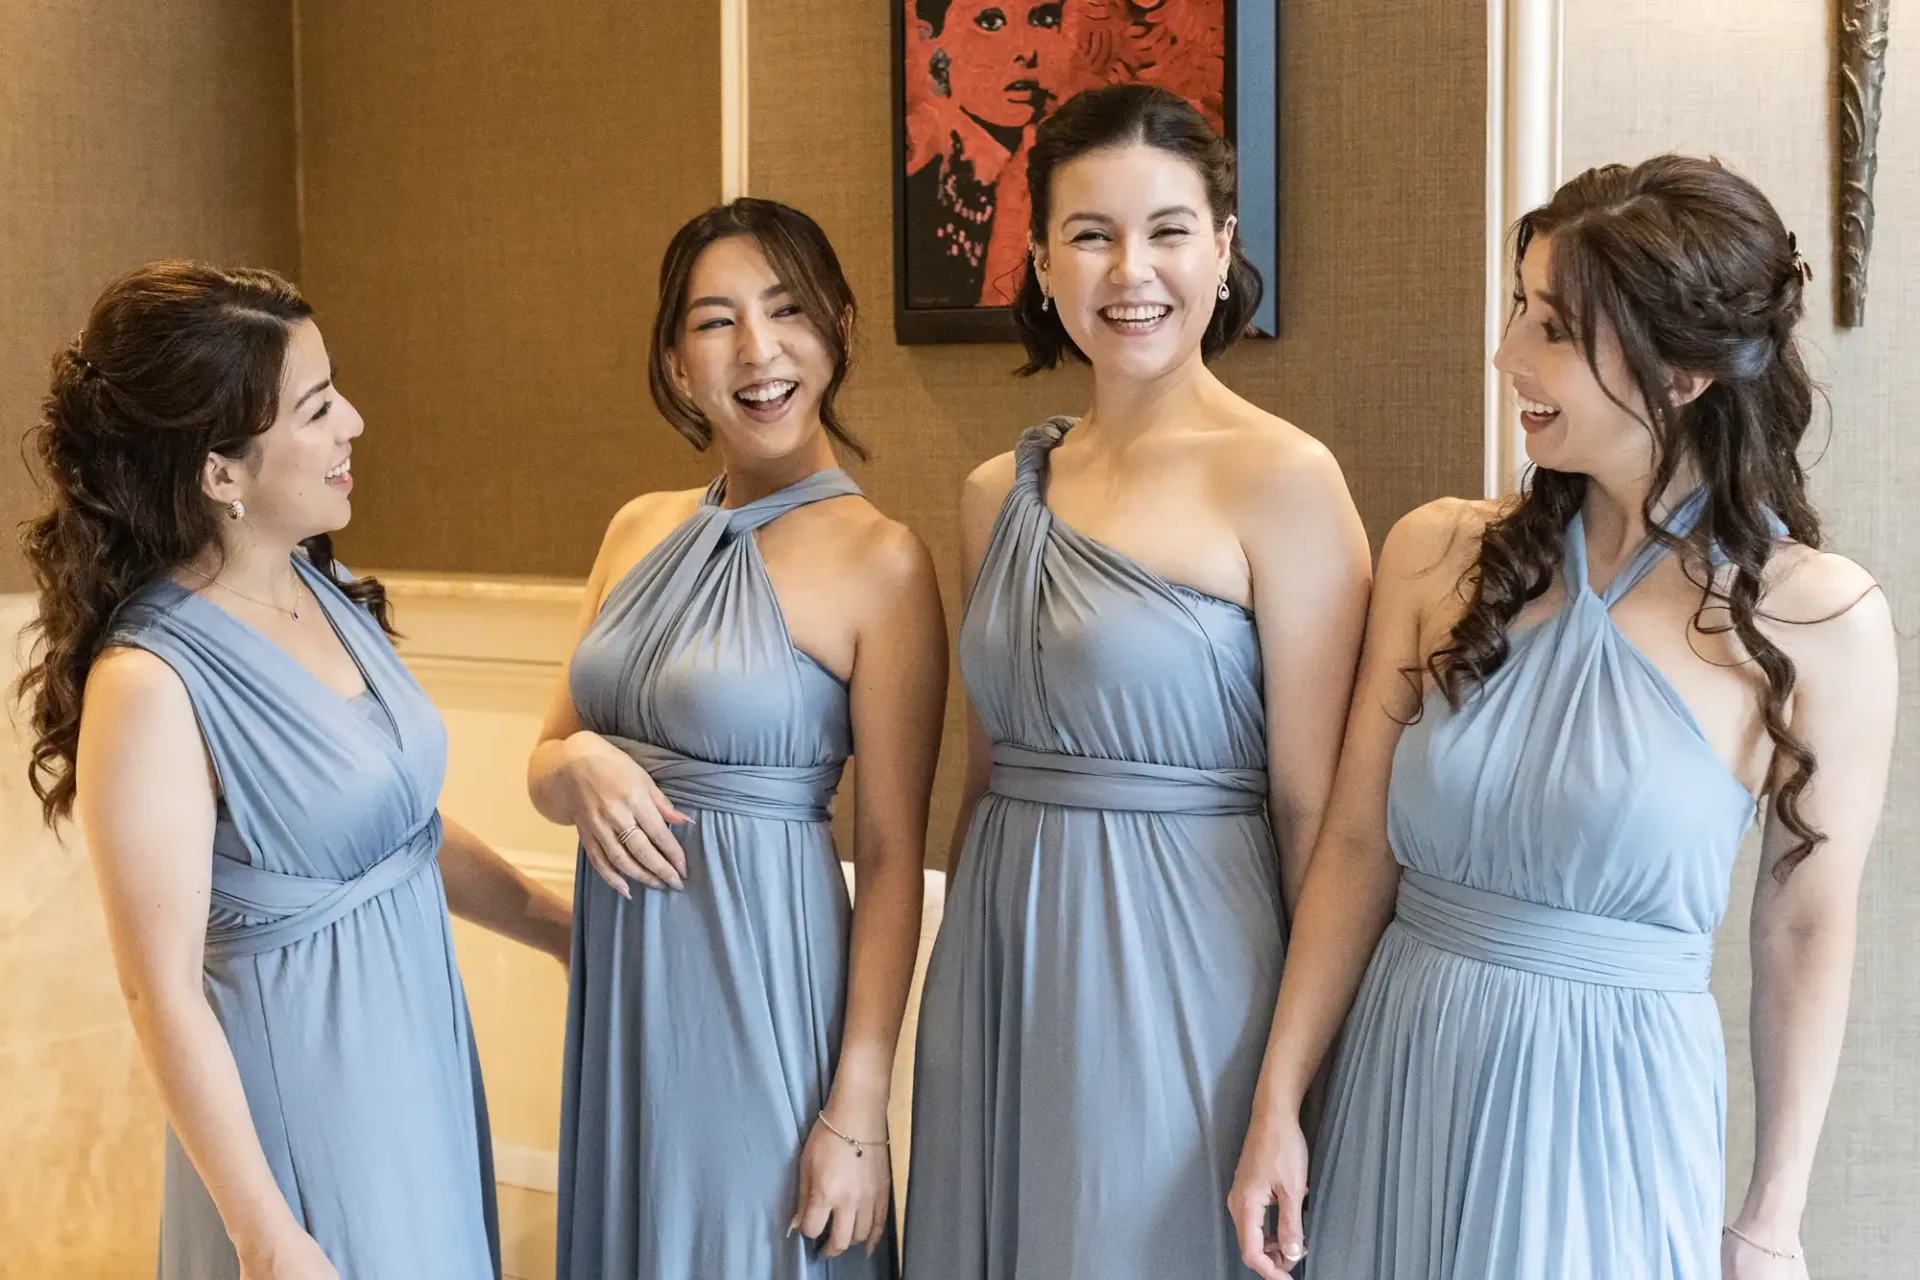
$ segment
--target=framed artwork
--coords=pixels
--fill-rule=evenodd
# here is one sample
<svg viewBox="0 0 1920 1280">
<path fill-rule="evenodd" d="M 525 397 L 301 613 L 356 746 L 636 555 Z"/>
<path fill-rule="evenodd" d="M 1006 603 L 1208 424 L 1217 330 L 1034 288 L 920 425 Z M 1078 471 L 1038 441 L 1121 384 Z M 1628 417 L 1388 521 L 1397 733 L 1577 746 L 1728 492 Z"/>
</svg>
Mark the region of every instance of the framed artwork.
<svg viewBox="0 0 1920 1280">
<path fill-rule="evenodd" d="M 1143 81 L 1187 97 L 1235 145 L 1239 164 L 1239 238 L 1267 285 L 1253 328 L 1267 336 L 1276 332 L 1277 202 L 1277 0 L 889 0 L 893 7 L 893 93 L 896 338 L 903 344 L 1016 341 L 1007 306 L 1019 286 L 1025 265 L 1029 206 L 1025 184 L 1026 157 L 1036 124 L 1082 88 Z"/>
</svg>

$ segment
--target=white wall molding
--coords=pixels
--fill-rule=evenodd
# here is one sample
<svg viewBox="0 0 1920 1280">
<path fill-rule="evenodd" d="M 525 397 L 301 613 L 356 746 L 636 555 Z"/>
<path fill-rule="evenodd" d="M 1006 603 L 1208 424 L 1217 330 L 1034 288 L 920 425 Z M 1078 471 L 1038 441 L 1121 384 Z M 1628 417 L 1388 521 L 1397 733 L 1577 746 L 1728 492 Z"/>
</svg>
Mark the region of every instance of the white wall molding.
<svg viewBox="0 0 1920 1280">
<path fill-rule="evenodd" d="M 496 1183 L 549 1194 L 557 1194 L 557 1151 L 496 1142 L 493 1147 L 494 1170 Z"/>
<path fill-rule="evenodd" d="M 1523 213 L 1548 201 L 1559 182 L 1562 130 L 1563 0 L 1489 0 L 1487 37 L 1486 276 L 1483 485 L 1486 497 L 1500 497 L 1517 490 L 1525 467 L 1524 446 L 1516 409 L 1503 377 L 1490 364 L 1502 337 L 1510 307 L 1511 289 L 1506 232 Z"/>
<path fill-rule="evenodd" d="M 749 84 L 748 0 L 720 0 L 721 172 L 721 199 L 728 201 L 748 194 Z"/>
<path fill-rule="evenodd" d="M 577 853 L 521 848 L 495 848 L 497 852 L 511 864 L 535 880 L 554 888 L 564 896 L 572 897 Z"/>
</svg>

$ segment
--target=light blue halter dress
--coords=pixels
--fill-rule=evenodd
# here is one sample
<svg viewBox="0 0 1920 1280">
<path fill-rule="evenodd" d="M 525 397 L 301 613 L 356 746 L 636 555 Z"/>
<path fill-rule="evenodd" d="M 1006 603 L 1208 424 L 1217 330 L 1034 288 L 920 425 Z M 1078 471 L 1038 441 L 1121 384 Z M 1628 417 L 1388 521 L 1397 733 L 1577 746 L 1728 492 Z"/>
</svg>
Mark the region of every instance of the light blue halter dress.
<svg viewBox="0 0 1920 1280">
<path fill-rule="evenodd" d="M 793 644 L 753 534 L 800 506 L 861 492 L 846 472 L 833 467 L 731 510 L 717 481 L 697 510 L 615 584 L 572 658 L 569 687 L 582 724 L 632 756 L 692 823 L 674 829 L 688 861 L 684 891 L 634 888 L 631 902 L 615 894 L 579 855 L 561 1117 L 557 1275 L 564 1280 L 890 1280 L 897 1272 L 893 1233 L 872 1257 L 860 1245 L 833 1259 L 788 1226 L 796 1206 L 800 1151 L 829 1092 L 841 1042 L 852 910 L 832 838 L 830 803 L 853 745 L 848 686 Z"/>
<path fill-rule="evenodd" d="M 1312 1280 L 1716 1280 L 1724 1193 L 1725 1060 L 1718 1010 L 1708 989 L 1713 933 L 1727 906 L 1731 871 L 1756 803 L 1717 755 L 1674 688 L 1614 625 L 1609 609 L 1648 574 L 1666 550 L 1649 539 L 1601 593 L 1589 586 L 1583 522 L 1577 515 L 1564 536 L 1565 605 L 1552 617 L 1513 638 L 1510 659 L 1454 712 L 1436 691 L 1396 746 L 1390 788 L 1388 830 L 1403 873 L 1396 914 L 1376 950 L 1337 1052 L 1311 1180 L 1307 1229 Z M 1667 523 L 1677 536 L 1693 526 L 1705 498 L 1698 492 Z"/>
<path fill-rule="evenodd" d="M 442 721 L 375 621 L 300 555 L 294 568 L 362 672 L 366 693 L 343 699 L 262 633 L 198 594 L 162 579 L 122 606 L 109 643 L 148 650 L 169 664 L 187 690 L 219 783 L 203 988 L 231 1048 L 262 1150 L 288 1205 L 345 1280 L 483 1280 L 499 1271 L 490 1141 L 480 1073 L 436 858 L 443 834 L 438 806 L 448 746 Z M 238 1260 L 214 1203 L 177 1139 L 169 1131 L 158 1273 L 162 1280 L 238 1280 Z"/>
</svg>

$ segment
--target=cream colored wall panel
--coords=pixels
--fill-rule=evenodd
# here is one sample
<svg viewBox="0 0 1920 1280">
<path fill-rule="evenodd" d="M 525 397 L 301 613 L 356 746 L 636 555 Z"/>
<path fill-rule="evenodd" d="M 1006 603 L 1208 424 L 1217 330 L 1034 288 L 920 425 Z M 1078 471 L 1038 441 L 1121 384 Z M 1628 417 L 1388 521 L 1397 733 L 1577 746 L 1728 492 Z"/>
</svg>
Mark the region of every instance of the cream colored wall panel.
<svg viewBox="0 0 1920 1280">
<path fill-rule="evenodd" d="M 38 802 L 26 785 L 27 743 L 11 716 L 0 729 L 0 934 L 0 1152 L 0 1275 L 118 1277 L 151 1276 L 157 1243 L 163 1116 L 119 993 L 90 865 L 78 832 L 70 829 L 64 844 L 42 824 Z M 10 686 L 18 671 L 16 638 L 33 611 L 30 596 L 0 596 L 0 674 Z"/>
<path fill-rule="evenodd" d="M 1815 376 L 1827 386 L 1832 412 L 1820 411 L 1805 455 L 1832 546 L 1869 566 L 1888 591 L 1902 639 L 1901 727 L 1889 800 L 1863 892 L 1852 1015 L 1839 1079 L 1817 1162 L 1805 1229 L 1813 1275 L 1908 1276 L 1920 1248 L 1920 1110 L 1912 1102 L 1920 1086 L 1920 956 L 1913 943 L 1920 926 L 1920 525 L 1912 501 L 1920 476 L 1914 408 L 1920 397 L 1920 182 L 1920 41 L 1904 38 L 1897 18 L 1890 47 L 1867 324 L 1856 332 L 1833 329 L 1831 7 L 1806 0 L 1567 0 L 1564 165 L 1569 175 L 1598 162 L 1634 161 L 1665 150 L 1716 155 L 1757 182 L 1776 204 L 1814 269 L 1805 335 Z M 1736 873 L 1734 901 L 1718 941 L 1715 986 L 1726 1020 L 1730 1071 L 1730 1200 L 1741 1195 L 1749 1169 L 1753 1128 L 1747 997 L 1751 979 L 1746 923 L 1755 871 L 1751 847 Z"/>
</svg>

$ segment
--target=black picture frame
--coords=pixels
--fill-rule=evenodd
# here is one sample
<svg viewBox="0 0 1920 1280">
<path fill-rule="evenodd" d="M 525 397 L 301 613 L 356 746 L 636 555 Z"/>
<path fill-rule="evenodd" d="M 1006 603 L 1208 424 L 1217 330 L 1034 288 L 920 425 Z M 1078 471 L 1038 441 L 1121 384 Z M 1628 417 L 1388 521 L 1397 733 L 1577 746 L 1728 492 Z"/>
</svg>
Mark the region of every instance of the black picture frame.
<svg viewBox="0 0 1920 1280">
<path fill-rule="evenodd" d="M 1278 252 L 1278 112 L 1279 0 L 1224 0 L 1226 47 L 1223 105 L 1227 136 L 1236 148 L 1239 178 L 1238 235 L 1245 253 L 1260 272 L 1266 288 L 1251 325 L 1256 336 L 1277 336 Z M 923 345 L 1018 342 L 1009 310 L 1004 307 L 909 307 L 908 252 L 907 25 L 910 0 L 890 0 L 892 29 L 891 58 L 892 171 L 894 250 L 894 330 L 900 345 Z"/>
</svg>

